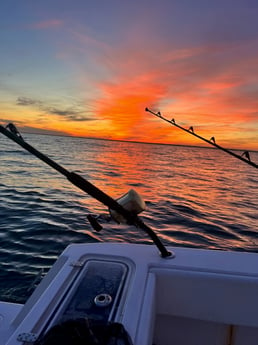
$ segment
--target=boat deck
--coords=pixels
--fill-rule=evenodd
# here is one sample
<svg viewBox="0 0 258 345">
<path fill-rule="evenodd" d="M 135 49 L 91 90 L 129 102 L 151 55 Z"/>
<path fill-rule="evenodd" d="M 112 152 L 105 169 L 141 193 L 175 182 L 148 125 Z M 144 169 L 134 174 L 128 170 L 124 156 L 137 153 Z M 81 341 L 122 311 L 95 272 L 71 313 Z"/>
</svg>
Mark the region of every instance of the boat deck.
<svg viewBox="0 0 258 345">
<path fill-rule="evenodd" d="M 181 345 L 256 345 L 258 338 L 258 275 L 257 254 L 249 253 L 227 252 L 182 248 L 168 248 L 175 252 L 175 258 L 165 260 L 159 256 L 155 247 L 150 245 L 116 244 L 78 244 L 69 246 L 59 258 L 24 306 L 1 303 L 0 344 L 13 345 L 21 345 L 20 335 L 25 333 L 37 336 L 58 322 L 70 317 L 94 317 L 104 321 L 108 320 L 122 323 L 130 335 L 134 345 L 169 345 L 174 344 Z M 104 294 L 112 299 L 105 305 L 97 306 L 95 296 L 102 302 Z"/>
</svg>

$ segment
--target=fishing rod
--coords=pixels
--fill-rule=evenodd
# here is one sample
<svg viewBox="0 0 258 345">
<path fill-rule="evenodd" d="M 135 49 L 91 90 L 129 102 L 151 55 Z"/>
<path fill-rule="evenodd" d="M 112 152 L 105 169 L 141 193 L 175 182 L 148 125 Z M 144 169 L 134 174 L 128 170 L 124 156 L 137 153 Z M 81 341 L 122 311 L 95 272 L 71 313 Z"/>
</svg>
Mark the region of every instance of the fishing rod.
<svg viewBox="0 0 258 345">
<path fill-rule="evenodd" d="M 160 252 L 161 257 L 165 258 L 174 256 L 174 254 L 168 251 L 158 237 L 155 232 L 140 219 L 135 212 L 129 211 L 115 200 L 94 185 L 78 174 L 74 172 L 70 172 L 54 161 L 33 147 L 25 141 L 17 129 L 14 124 L 10 123 L 6 127 L 0 126 L 0 132 L 4 134 L 7 137 L 15 142 L 29 152 L 50 166 L 68 179 L 68 181 L 100 202 L 105 205 L 111 210 L 113 210 L 124 217 L 127 222 L 127 224 L 137 226 L 135 227 L 140 228 L 147 233 L 147 234 L 158 248 Z M 102 227 L 98 223 L 95 219 L 88 217 L 88 219 L 95 230 L 100 231 Z"/>
<path fill-rule="evenodd" d="M 239 159 L 248 164 L 258 169 L 258 165 L 252 161 L 251 160 L 250 155 L 248 151 L 243 152 L 243 154 L 239 155 L 235 153 L 230 150 L 223 147 L 217 144 L 215 140 L 215 137 L 213 137 L 209 140 L 199 135 L 194 132 L 193 126 L 191 126 L 187 129 L 181 126 L 175 122 L 174 117 L 170 120 L 166 118 L 159 112 L 155 113 L 155 112 L 146 107 L 145 111 L 150 113 L 163 120 L 184 131 L 198 138 L 215 147 L 233 156 L 238 159 Z M 245 156 L 246 158 L 242 157 Z"/>
</svg>

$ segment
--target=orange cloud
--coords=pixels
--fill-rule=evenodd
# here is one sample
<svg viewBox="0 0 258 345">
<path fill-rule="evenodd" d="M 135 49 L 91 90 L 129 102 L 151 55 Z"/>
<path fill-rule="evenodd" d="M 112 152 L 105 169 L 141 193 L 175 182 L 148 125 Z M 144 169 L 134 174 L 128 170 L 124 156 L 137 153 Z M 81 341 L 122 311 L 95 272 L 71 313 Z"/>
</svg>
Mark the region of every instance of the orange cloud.
<svg viewBox="0 0 258 345">
<path fill-rule="evenodd" d="M 150 120 L 144 112 L 146 106 L 177 116 L 179 122 L 186 126 L 195 125 L 209 135 L 220 135 L 221 141 L 227 142 L 231 138 L 232 146 L 237 146 L 242 133 L 243 137 L 242 146 L 256 144 L 248 142 L 249 130 L 257 131 L 257 111 L 258 101 L 251 87 L 253 76 L 251 72 L 255 70 L 257 63 L 256 59 L 249 59 L 249 73 L 238 72 L 240 67 L 245 65 L 246 59 L 235 57 L 234 63 L 230 62 L 228 56 L 236 52 L 236 47 L 214 46 L 216 47 L 200 47 L 191 49 L 173 50 L 160 50 L 158 55 L 150 56 L 147 50 L 121 47 L 118 51 L 111 50 L 113 54 L 112 63 L 114 67 L 111 79 L 99 81 L 96 85 L 100 96 L 93 102 L 96 116 L 99 120 L 104 119 L 109 121 L 109 125 L 106 129 L 106 134 L 113 138 L 122 139 L 169 142 L 174 143 L 188 143 L 192 141 L 182 135 L 171 136 L 171 129 L 157 123 L 157 121 Z M 102 61 L 102 65 L 106 64 L 105 56 Z M 224 53 L 228 58 L 222 58 Z M 257 89 L 257 83 L 253 89 Z M 246 127 L 247 122 L 251 125 Z"/>
<path fill-rule="evenodd" d="M 98 118 L 109 120 L 112 137 L 115 138 L 137 140 L 140 138 L 139 134 L 143 132 L 143 128 L 139 128 L 145 123 L 146 116 L 144 112 L 146 104 L 151 104 L 159 102 L 166 91 L 163 85 L 158 85 L 140 82 L 136 76 L 134 79 L 116 84 L 107 83 L 100 86 L 103 96 L 95 102 L 95 112 Z"/>
</svg>

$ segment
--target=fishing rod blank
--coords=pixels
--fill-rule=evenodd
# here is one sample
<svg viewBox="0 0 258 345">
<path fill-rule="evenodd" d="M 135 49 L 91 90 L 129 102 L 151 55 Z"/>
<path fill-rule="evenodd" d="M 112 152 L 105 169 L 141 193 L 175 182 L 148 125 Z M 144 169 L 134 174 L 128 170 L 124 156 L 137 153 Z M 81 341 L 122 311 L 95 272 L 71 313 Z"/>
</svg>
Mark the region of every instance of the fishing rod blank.
<svg viewBox="0 0 258 345">
<path fill-rule="evenodd" d="M 0 132 L 1 132 L 10 139 L 17 143 L 19 145 L 63 175 L 74 185 L 93 197 L 103 204 L 107 206 L 109 209 L 117 211 L 120 214 L 126 219 L 128 224 L 133 225 L 140 228 L 145 231 L 148 235 L 153 241 L 158 248 L 162 257 L 173 257 L 172 253 L 167 250 L 153 230 L 142 221 L 136 214 L 131 212 L 126 209 L 115 200 L 91 183 L 85 179 L 81 176 L 73 172 L 70 172 L 54 161 L 36 149 L 26 142 L 24 140 L 17 129 L 13 124 L 9 124 L 6 128 L 0 125 Z"/>
<path fill-rule="evenodd" d="M 215 147 L 233 156 L 238 159 L 239 159 L 248 164 L 256 168 L 258 168 L 257 164 L 251 161 L 249 152 L 245 151 L 241 156 L 219 145 L 215 142 L 215 138 L 213 137 L 209 140 L 195 133 L 193 128 L 192 126 L 188 129 L 185 128 L 176 123 L 174 119 L 170 120 L 162 116 L 160 112 L 156 113 L 146 107 L 145 110 L 146 111 L 165 121 L 182 130 L 198 138 Z M 244 156 L 248 157 L 246 158 L 242 157 Z"/>
</svg>

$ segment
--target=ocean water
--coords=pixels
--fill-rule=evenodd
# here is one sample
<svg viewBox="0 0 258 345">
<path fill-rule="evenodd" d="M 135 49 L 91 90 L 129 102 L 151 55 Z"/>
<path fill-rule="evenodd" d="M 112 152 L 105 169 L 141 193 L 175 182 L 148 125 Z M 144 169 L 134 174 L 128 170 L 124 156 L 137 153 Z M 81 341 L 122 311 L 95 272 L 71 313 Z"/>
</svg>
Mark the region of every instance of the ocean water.
<svg viewBox="0 0 258 345">
<path fill-rule="evenodd" d="M 70 171 L 75 171 L 112 197 L 118 198 L 133 187 L 145 200 L 147 209 L 140 215 L 144 222 L 154 229 L 165 245 L 225 250 L 258 252 L 258 170 L 216 149 L 167 145 L 133 143 L 79 138 L 24 134 L 24 139 L 33 146 Z M 152 243 L 143 231 L 130 226 L 114 224 L 103 219 L 102 223 L 103 229 L 100 233 L 93 231 L 87 220 L 87 214 L 91 213 L 95 214 L 108 215 L 106 207 L 71 184 L 66 178 L 8 139 L 0 135 L 0 292 L 1 300 L 23 303 L 31 294 L 37 283 L 48 270 L 66 246 L 72 243 L 117 241 L 115 242 Z M 252 152 L 251 157 L 254 162 L 258 163 L 258 152 Z"/>
</svg>

